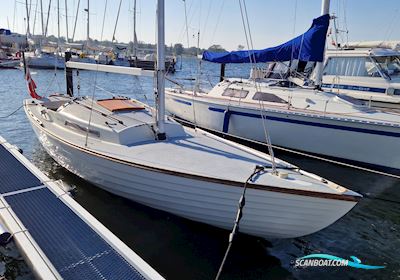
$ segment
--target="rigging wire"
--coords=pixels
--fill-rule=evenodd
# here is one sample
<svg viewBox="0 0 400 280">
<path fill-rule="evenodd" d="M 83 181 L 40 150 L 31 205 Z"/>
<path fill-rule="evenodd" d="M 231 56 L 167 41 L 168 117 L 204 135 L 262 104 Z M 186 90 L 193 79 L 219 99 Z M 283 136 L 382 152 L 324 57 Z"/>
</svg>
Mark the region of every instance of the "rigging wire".
<svg viewBox="0 0 400 280">
<path fill-rule="evenodd" d="M 187 40 L 187 47 L 190 48 L 189 34 L 189 30 L 187 18 L 187 11 L 186 2 L 187 1 L 183 0 L 184 4 L 184 8 L 185 22 L 185 28 Z"/>
<path fill-rule="evenodd" d="M 13 29 L 15 33 L 16 28 L 15 23 L 16 13 L 17 5 L 17 1 L 14 2 L 14 6 L 13 21 Z"/>
<path fill-rule="evenodd" d="M 343 26 L 345 34 L 346 34 L 346 44 L 348 44 L 349 40 L 349 32 L 347 22 L 347 12 L 346 14 L 347 9 L 345 5 L 347 4 L 347 2 L 343 0 L 343 5 L 342 3 L 343 11 L 343 20 L 344 18 L 343 22 L 344 26 Z"/>
<path fill-rule="evenodd" d="M 207 13 L 203 27 L 201 30 L 203 31 L 203 34 L 206 30 L 206 29 L 208 22 L 209 16 L 210 14 L 213 1 L 209 0 L 209 4 L 208 6 Z M 202 36 L 201 42 L 202 44 L 203 40 L 204 36 L 203 38 Z"/>
<path fill-rule="evenodd" d="M 250 27 L 248 16 L 247 10 L 247 6 L 245 0 L 242 0 L 245 13 L 244 12 L 245 16 L 249 37 L 250 45 L 252 52 L 253 59 L 253 63 L 255 64 L 257 63 L 256 60 L 254 50 L 253 40 L 252 37 Z"/>
<path fill-rule="evenodd" d="M 369 168 L 360 166 L 327 158 L 291 149 L 278 146 L 271 144 L 258 141 L 242 137 L 228 133 L 213 129 L 207 128 L 206 130 L 222 135 L 227 136 L 234 138 L 251 143 L 263 146 L 270 146 L 274 149 L 302 156 L 307 157 L 341 166 L 347 167 L 367 172 L 385 176 L 397 179 L 400 179 L 400 175 L 398 175 Z M 193 123 L 184 120 L 180 118 L 176 118 L 179 122 L 188 124 L 189 125 L 193 125 Z"/>
<path fill-rule="evenodd" d="M 264 166 L 257 165 L 252 173 L 245 182 L 242 194 L 239 200 L 239 203 L 235 221 L 233 228 L 229 236 L 229 243 L 222 261 L 215 279 L 218 280 L 221 274 L 227 258 L 231 249 L 233 242 L 235 236 L 239 230 L 239 224 L 243 214 L 243 209 L 245 205 L 245 195 L 248 183 L 252 180 L 254 176 L 264 170 Z M 241 15 L 245 36 L 248 49 L 251 67 L 253 68 L 253 62 L 255 65 L 256 61 L 254 52 L 254 48 L 251 33 L 246 4 L 244 0 L 242 5 L 241 0 L 238 0 L 240 8 Z M 259 101 L 262 121 L 265 136 L 271 160 L 272 170 L 273 174 L 277 174 L 276 165 L 275 159 L 269 134 L 265 123 L 266 121 L 265 112 L 265 108 L 261 105 L 261 101 Z M 254 79 L 256 91 L 258 90 L 257 83 Z M 229 112 L 229 105 L 227 110 Z"/>
<path fill-rule="evenodd" d="M 255 55 L 253 49 L 254 49 L 248 17 L 246 4 L 244 0 L 238 0 L 239 2 L 240 9 L 243 26 L 245 34 L 246 41 L 248 49 L 251 67 L 251 69 L 256 62 Z M 267 143 L 272 143 L 270 137 L 268 130 L 266 126 L 266 119 L 264 106 L 260 104 L 263 103 L 260 99 L 259 102 L 261 117 L 265 138 Z M 268 151 L 270 155 L 271 159 L 272 167 L 274 173 L 276 173 L 276 165 L 274 153 L 272 148 L 270 144 L 268 147 Z M 256 90 L 260 90 L 257 82 L 254 78 L 254 83 Z M 243 7 L 241 6 L 243 1 Z M 247 22 L 247 27 L 245 26 Z"/>
<path fill-rule="evenodd" d="M 86 132 L 85 143 L 85 147 L 87 147 L 88 143 L 89 134 L 91 123 L 93 112 L 94 101 L 95 97 L 96 87 L 98 72 L 98 67 L 99 65 L 97 63 L 96 68 L 94 80 L 94 84 L 92 94 L 90 110 L 88 122 L 88 126 Z M 101 42 L 103 40 L 104 26 L 105 19 L 107 8 L 107 0 L 106 0 L 105 5 L 103 17 L 103 20 L 101 33 L 100 40 Z"/>
<path fill-rule="evenodd" d="M 221 4 L 219 12 L 217 17 L 217 21 L 215 26 L 213 32 L 211 39 L 210 45 L 214 42 L 214 38 L 220 22 L 222 14 L 223 9 L 225 4 L 225 0 L 223 0 Z"/>
<path fill-rule="evenodd" d="M 195 12 L 194 8 L 192 11 L 193 6 L 193 2 L 190 2 L 189 9 L 187 11 L 187 17 L 190 18 L 189 23 L 190 24 L 193 18 Z M 177 41 L 184 41 L 184 39 L 187 23 L 186 25 L 186 20 L 182 25 L 182 27 L 179 33 L 179 37 L 178 35 L 179 40 Z M 181 0 L 184 2 L 185 2 L 185 0 Z"/>
<path fill-rule="evenodd" d="M 388 28 L 387 35 L 384 40 L 385 41 L 389 41 L 394 31 L 394 30 L 398 28 L 398 25 L 396 23 L 400 17 L 398 8 L 397 10 L 396 8 L 392 21 L 389 26 Z"/>
</svg>

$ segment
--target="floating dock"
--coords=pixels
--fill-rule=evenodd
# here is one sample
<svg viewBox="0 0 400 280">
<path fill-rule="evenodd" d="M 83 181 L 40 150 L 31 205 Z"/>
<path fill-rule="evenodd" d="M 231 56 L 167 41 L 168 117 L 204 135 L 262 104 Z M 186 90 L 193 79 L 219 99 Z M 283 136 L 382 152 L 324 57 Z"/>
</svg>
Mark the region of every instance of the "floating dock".
<svg viewBox="0 0 400 280">
<path fill-rule="evenodd" d="M 0 136 L 0 218 L 7 229 L 12 235 L 18 248 L 35 275 L 41 279 L 163 279 L 163 277 L 151 267 L 72 198 L 62 187 L 60 182 L 51 180 L 21 154 L 17 147 L 13 146 Z"/>
</svg>

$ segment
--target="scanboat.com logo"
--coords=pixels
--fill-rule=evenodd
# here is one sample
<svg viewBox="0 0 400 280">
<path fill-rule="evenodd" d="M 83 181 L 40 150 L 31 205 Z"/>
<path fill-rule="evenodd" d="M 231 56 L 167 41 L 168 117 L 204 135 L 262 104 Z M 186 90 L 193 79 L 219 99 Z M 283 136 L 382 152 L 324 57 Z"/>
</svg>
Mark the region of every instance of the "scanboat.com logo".
<svg viewBox="0 0 400 280">
<path fill-rule="evenodd" d="M 297 258 L 295 262 L 295 267 L 324 266 L 346 266 L 363 269 L 381 269 L 386 267 L 384 266 L 375 266 L 363 264 L 362 265 L 361 260 L 354 256 L 349 257 L 353 260 L 348 260 L 335 256 L 327 254 L 313 254 L 298 258 Z"/>
</svg>

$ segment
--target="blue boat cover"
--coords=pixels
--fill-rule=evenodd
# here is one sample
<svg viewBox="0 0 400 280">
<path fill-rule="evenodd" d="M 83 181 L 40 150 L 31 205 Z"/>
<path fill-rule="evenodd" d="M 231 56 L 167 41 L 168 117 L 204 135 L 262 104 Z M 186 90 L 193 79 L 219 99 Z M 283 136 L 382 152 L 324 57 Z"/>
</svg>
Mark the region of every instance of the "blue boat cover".
<svg viewBox="0 0 400 280">
<path fill-rule="evenodd" d="M 287 42 L 275 47 L 268 48 L 261 50 L 247 50 L 228 52 L 214 52 L 204 51 L 202 59 L 206 61 L 218 63 L 257 63 L 277 61 L 289 61 L 293 59 L 296 59 L 304 61 L 315 61 L 322 62 L 324 51 L 327 31 L 329 26 L 329 22 L 330 16 L 327 14 L 313 20 L 312 26 L 303 34 Z"/>
</svg>

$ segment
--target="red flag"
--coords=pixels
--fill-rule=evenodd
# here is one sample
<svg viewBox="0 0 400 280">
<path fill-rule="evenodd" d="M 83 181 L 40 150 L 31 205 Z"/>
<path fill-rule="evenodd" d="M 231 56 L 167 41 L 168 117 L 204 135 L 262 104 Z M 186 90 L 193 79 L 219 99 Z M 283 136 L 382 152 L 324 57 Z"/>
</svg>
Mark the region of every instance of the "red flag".
<svg viewBox="0 0 400 280">
<path fill-rule="evenodd" d="M 29 69 L 26 69 L 26 75 L 25 77 L 27 82 L 27 86 L 29 91 L 30 96 L 33 98 L 38 99 L 40 99 L 43 98 L 36 93 L 36 88 L 37 88 L 36 84 L 32 78 L 30 74 L 30 73 Z"/>
</svg>

